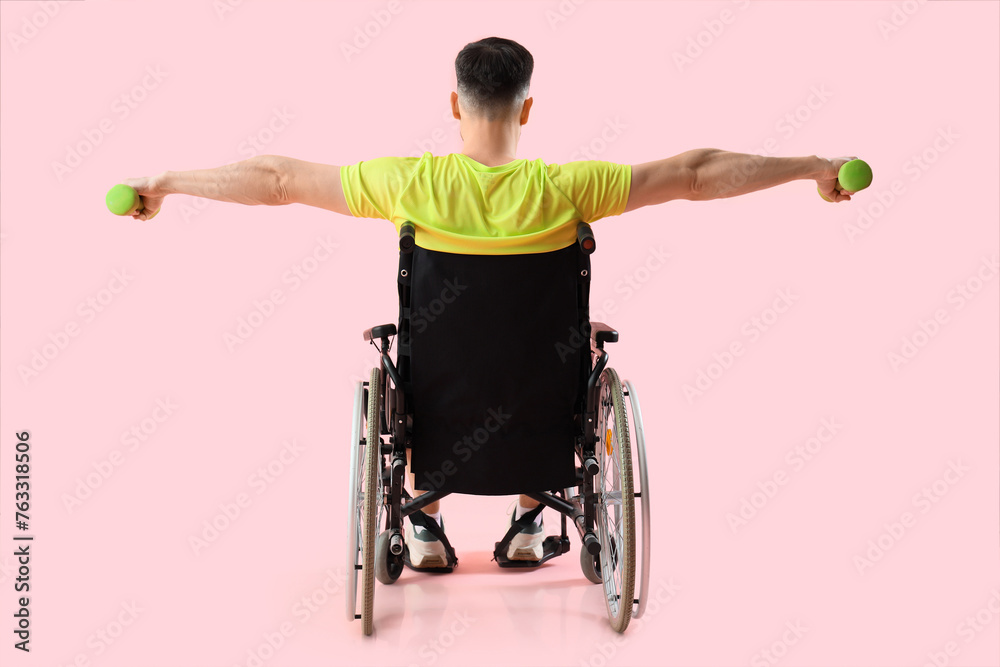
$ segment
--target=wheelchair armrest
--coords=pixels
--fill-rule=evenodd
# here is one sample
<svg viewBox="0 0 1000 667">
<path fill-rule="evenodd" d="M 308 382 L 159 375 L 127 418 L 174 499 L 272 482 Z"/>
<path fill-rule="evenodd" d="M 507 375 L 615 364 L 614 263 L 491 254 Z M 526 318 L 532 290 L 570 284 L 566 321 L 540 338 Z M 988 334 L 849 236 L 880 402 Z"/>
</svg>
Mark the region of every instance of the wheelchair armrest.
<svg viewBox="0 0 1000 667">
<path fill-rule="evenodd" d="M 366 341 L 370 341 L 374 339 L 382 339 L 396 334 L 396 325 L 391 323 L 377 326 L 367 329 L 363 332 L 364 340 Z"/>
<path fill-rule="evenodd" d="M 591 322 L 591 338 L 600 348 L 606 342 L 611 343 L 618 342 L 619 335 L 617 331 L 602 322 Z"/>
</svg>

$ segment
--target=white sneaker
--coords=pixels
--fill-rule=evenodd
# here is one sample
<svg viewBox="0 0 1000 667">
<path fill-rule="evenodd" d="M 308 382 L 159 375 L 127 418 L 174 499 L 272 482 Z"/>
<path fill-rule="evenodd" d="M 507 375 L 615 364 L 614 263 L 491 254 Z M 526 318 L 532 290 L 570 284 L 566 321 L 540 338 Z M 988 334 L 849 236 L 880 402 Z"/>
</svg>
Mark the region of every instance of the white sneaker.
<svg viewBox="0 0 1000 667">
<path fill-rule="evenodd" d="M 542 516 L 538 516 L 539 523 L 533 522 L 513 536 L 507 550 L 507 559 L 512 560 L 541 560 L 543 553 L 543 542 L 546 536 Z M 514 523 L 515 512 L 511 512 L 510 526 Z"/>
<path fill-rule="evenodd" d="M 448 566 L 446 551 L 444 545 L 433 533 L 421 527 L 415 526 L 410 521 L 404 521 L 404 541 L 408 551 L 410 566 L 414 568 L 442 568 Z M 439 526 L 444 530 L 443 517 Z"/>
</svg>

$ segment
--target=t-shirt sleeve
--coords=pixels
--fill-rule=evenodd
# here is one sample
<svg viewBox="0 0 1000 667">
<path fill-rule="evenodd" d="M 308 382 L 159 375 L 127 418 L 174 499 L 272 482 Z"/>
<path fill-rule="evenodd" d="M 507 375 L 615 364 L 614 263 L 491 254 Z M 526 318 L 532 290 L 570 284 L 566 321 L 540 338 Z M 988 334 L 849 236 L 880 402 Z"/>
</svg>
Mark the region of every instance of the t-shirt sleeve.
<svg viewBox="0 0 1000 667">
<path fill-rule="evenodd" d="M 628 201 L 631 182 L 631 165 L 620 164 L 605 161 L 587 160 L 551 166 L 549 175 L 552 182 L 562 191 L 578 210 L 583 221 L 589 223 L 605 217 L 619 215 L 623 213 Z"/>
<path fill-rule="evenodd" d="M 341 167 L 341 182 L 344 195 L 351 213 L 356 217 L 392 219 L 394 211 L 400 196 L 412 178 L 419 159 L 414 157 L 381 157 Z"/>
</svg>

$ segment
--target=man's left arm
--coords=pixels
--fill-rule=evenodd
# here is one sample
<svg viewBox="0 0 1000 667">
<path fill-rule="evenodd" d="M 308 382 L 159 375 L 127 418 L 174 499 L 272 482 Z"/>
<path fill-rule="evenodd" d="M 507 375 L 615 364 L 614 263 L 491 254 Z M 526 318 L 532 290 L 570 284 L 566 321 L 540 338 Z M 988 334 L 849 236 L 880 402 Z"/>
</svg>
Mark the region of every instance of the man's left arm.
<svg viewBox="0 0 1000 667">
<path fill-rule="evenodd" d="M 689 198 L 701 201 L 739 196 L 801 179 L 813 179 L 817 181 L 821 192 L 833 201 L 850 201 L 850 192 L 835 189 L 840 166 L 853 158 L 826 159 L 815 155 L 800 157 L 774 157 L 733 152 L 712 148 L 693 150 L 689 162 L 694 175 L 694 194 Z"/>
</svg>

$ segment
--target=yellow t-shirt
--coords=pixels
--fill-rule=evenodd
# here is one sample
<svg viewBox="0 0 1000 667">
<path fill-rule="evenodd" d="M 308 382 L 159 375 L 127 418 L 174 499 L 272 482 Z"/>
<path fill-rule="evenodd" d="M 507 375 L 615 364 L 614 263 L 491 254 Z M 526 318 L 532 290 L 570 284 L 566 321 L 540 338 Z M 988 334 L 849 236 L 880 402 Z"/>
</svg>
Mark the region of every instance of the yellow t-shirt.
<svg viewBox="0 0 1000 667">
<path fill-rule="evenodd" d="M 529 254 L 561 249 L 576 241 L 576 223 L 623 214 L 630 192 L 631 166 L 602 161 L 579 161 L 558 165 L 537 160 L 518 159 L 503 165 L 488 167 L 459 152 L 437 157 L 426 151 L 421 157 L 382 157 L 341 167 L 341 181 L 346 200 L 353 216 L 389 219 L 398 230 L 406 220 L 415 225 L 417 245 L 432 250 L 469 254 Z"/>
</svg>

